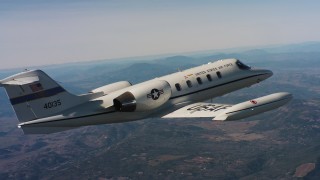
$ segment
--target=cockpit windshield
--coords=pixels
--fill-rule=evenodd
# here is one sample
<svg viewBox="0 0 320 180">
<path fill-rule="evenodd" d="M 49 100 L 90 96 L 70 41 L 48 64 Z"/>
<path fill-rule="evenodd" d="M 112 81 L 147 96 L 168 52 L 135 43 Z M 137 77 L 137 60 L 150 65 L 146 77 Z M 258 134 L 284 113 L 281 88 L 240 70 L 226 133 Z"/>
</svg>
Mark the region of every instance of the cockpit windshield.
<svg viewBox="0 0 320 180">
<path fill-rule="evenodd" d="M 250 70 L 251 68 L 251 67 L 244 64 L 239 60 L 238 61 L 237 59 L 236 64 L 239 68 L 239 69 L 246 70 Z"/>
</svg>

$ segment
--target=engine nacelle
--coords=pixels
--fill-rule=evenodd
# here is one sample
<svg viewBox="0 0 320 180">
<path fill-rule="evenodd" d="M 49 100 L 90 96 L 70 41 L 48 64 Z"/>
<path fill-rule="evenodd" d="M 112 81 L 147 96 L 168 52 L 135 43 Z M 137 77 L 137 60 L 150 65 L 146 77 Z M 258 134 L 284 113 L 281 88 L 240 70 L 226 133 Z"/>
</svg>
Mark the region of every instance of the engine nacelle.
<svg viewBox="0 0 320 180">
<path fill-rule="evenodd" d="M 168 82 L 163 80 L 155 80 L 147 83 L 141 84 L 130 90 L 122 94 L 113 100 L 114 106 L 117 111 L 126 112 L 141 111 L 145 111 L 154 109 L 159 107 L 168 101 L 168 100 L 171 96 L 171 88 Z"/>
<path fill-rule="evenodd" d="M 131 86 L 131 83 L 127 81 L 122 81 L 118 82 L 106 85 L 95 89 L 89 92 L 93 93 L 102 92 L 103 92 L 103 95 L 105 95 L 115 91 L 123 89 L 127 87 Z"/>
</svg>

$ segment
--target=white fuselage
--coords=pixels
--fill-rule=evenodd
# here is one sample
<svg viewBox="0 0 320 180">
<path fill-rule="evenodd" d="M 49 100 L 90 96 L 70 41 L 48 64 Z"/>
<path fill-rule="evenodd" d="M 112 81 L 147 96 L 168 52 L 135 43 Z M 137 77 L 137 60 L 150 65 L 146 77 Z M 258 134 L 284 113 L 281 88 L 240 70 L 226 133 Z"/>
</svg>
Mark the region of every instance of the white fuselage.
<svg viewBox="0 0 320 180">
<path fill-rule="evenodd" d="M 136 120 L 155 117 L 161 117 L 169 113 L 189 104 L 206 100 L 246 87 L 250 86 L 266 79 L 272 75 L 272 72 L 268 70 L 250 69 L 238 65 L 236 59 L 226 59 L 207 64 L 161 77 L 157 78 L 118 90 L 70 109 L 64 112 L 60 115 L 35 120 L 20 124 L 20 126 L 26 126 L 31 125 L 35 127 L 47 126 L 62 127 L 75 127 L 89 125 L 111 123 L 116 123 Z M 170 85 L 171 93 L 170 97 L 164 104 L 157 108 L 146 111 L 122 112 L 116 111 L 113 105 L 115 98 L 124 93 L 138 87 L 142 87 L 150 88 L 150 85 L 159 81 L 165 81 Z"/>
</svg>

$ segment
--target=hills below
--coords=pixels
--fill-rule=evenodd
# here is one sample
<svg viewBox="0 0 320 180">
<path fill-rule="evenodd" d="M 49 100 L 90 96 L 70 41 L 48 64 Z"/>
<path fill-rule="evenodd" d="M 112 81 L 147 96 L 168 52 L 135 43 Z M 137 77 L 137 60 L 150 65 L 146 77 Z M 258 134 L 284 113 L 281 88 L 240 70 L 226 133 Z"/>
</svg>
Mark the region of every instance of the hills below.
<svg viewBox="0 0 320 180">
<path fill-rule="evenodd" d="M 225 58 L 238 58 L 249 65 L 271 69 L 274 73 L 273 77 L 257 85 L 214 99 L 215 102 L 233 103 L 280 91 L 287 91 L 293 94 L 294 98 L 289 104 L 271 112 L 240 121 L 230 122 L 214 122 L 209 119 L 180 119 L 176 120 L 152 119 L 120 124 L 113 124 L 85 127 L 59 133 L 47 135 L 25 135 L 15 126 L 18 122 L 15 118 L 4 91 L 0 90 L 0 143 L 0 179 L 183 179 L 320 179 L 320 112 L 319 108 L 320 100 L 320 48 L 319 43 L 308 43 L 306 44 L 294 45 L 218 53 L 205 52 L 179 56 L 134 59 L 135 61 L 124 60 L 120 61 L 101 61 L 73 64 L 60 65 L 41 68 L 70 91 L 77 93 L 82 93 L 102 85 L 122 80 L 127 80 L 136 83 L 212 61 Z M 18 70 L 7 70 L 0 73 L 1 78 L 13 73 Z"/>
</svg>

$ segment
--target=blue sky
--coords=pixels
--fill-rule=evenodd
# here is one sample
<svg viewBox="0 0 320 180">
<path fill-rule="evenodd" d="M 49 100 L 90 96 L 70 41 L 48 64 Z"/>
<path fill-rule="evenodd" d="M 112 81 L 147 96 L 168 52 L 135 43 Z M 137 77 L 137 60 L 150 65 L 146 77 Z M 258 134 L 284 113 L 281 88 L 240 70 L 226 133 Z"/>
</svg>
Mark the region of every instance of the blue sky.
<svg viewBox="0 0 320 180">
<path fill-rule="evenodd" d="M 286 44 L 310 41 L 320 41 L 320 1 L 277 0 L 263 1 L 244 0 L 216 1 L 201 0 L 197 1 L 184 0 L 178 1 L 170 0 L 154 1 L 150 0 L 134 1 L 113 1 L 103 0 L 93 1 L 75 0 L 65 1 L 59 0 L 53 1 L 27 0 L 0 0 L 0 54 L 1 68 L 8 68 L 17 67 L 26 68 L 32 66 L 48 64 L 138 56 L 188 52 L 194 51 L 275 44 Z"/>
</svg>

